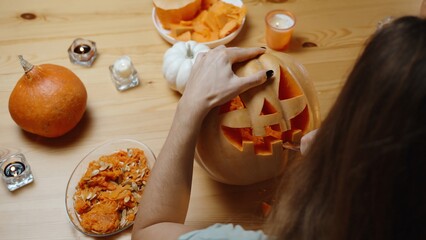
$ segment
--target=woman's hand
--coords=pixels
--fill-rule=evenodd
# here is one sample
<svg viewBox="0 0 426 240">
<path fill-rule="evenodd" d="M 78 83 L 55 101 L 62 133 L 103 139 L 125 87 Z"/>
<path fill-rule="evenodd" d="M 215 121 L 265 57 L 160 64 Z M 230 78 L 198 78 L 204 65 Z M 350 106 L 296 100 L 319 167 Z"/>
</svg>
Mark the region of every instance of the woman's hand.
<svg viewBox="0 0 426 240">
<path fill-rule="evenodd" d="M 302 137 L 301 140 L 300 150 L 302 155 L 306 155 L 306 154 L 309 149 L 309 148 L 313 141 L 317 132 L 317 129 L 316 129 L 312 131 L 311 131 Z"/>
<path fill-rule="evenodd" d="M 251 48 L 247 49 L 237 48 L 226 48 L 222 46 L 197 57 L 183 95 L 178 105 L 172 125 L 166 140 L 153 168 L 142 198 L 133 228 L 132 239 L 177 239 L 180 235 L 194 229 L 183 224 L 187 213 L 191 190 L 194 157 L 196 142 L 204 117 L 214 107 L 224 103 L 251 87 L 261 84 L 266 80 L 266 69 L 251 76 L 241 78 L 235 75 L 232 70 L 232 64 L 238 62 L 251 59 L 265 52 L 264 48 Z M 267 73 L 272 76 L 272 71 Z"/>
<path fill-rule="evenodd" d="M 181 99 L 182 105 L 189 107 L 191 111 L 196 111 L 205 114 L 214 107 L 225 103 L 241 93 L 252 87 L 259 85 L 266 81 L 267 77 L 267 70 L 263 70 L 253 75 L 245 77 L 237 77 L 232 70 L 232 64 L 248 60 L 253 58 L 265 52 L 265 48 L 228 48 L 220 46 L 205 53 L 199 54 L 194 65 L 186 86 L 185 91 Z M 268 71 L 269 77 L 274 73 L 271 71 Z"/>
</svg>

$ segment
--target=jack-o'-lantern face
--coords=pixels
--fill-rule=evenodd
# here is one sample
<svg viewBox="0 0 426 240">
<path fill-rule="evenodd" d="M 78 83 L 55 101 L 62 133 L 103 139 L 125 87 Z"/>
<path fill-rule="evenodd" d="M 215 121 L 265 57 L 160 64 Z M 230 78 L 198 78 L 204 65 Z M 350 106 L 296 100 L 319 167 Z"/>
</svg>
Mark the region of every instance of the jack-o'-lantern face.
<svg viewBox="0 0 426 240">
<path fill-rule="evenodd" d="M 318 117 L 311 109 L 314 103 L 309 103 L 304 89 L 291 73 L 298 69 L 291 69 L 279 58 L 270 54 L 263 55 L 240 66 L 235 66 L 235 73 L 240 76 L 246 76 L 254 73 L 262 69 L 274 69 L 274 77 L 265 84 L 249 90 L 220 107 L 211 111 L 204 121 L 197 146 L 197 162 L 215 179 L 223 183 L 242 185 L 250 184 L 271 178 L 283 172 L 290 154 L 295 154 L 281 148 L 284 142 L 298 143 L 302 135 L 314 127 Z"/>
</svg>

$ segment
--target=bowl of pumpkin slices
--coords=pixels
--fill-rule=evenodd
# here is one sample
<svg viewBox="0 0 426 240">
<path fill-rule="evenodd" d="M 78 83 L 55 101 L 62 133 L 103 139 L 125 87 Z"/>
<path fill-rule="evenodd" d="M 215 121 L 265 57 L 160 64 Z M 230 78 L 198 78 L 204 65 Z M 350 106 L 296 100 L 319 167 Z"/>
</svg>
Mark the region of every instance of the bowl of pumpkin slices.
<svg viewBox="0 0 426 240">
<path fill-rule="evenodd" d="M 139 202 L 141 198 L 146 184 L 155 161 L 155 156 L 148 146 L 141 142 L 131 139 L 115 139 L 100 145 L 88 153 L 78 164 L 72 173 L 67 185 L 65 198 L 66 210 L 70 221 L 75 228 L 86 235 L 93 237 L 103 237 L 112 235 L 120 232 L 132 226 L 138 210 Z"/>
<path fill-rule="evenodd" d="M 241 0 L 178 0 L 174 1 L 158 0 L 153 0 L 154 6 L 152 12 L 152 18 L 154 25 L 161 37 L 171 44 L 181 41 L 188 41 L 192 40 L 206 45 L 211 48 L 221 45 L 225 45 L 234 39 L 240 32 L 246 20 L 246 7 Z"/>
</svg>

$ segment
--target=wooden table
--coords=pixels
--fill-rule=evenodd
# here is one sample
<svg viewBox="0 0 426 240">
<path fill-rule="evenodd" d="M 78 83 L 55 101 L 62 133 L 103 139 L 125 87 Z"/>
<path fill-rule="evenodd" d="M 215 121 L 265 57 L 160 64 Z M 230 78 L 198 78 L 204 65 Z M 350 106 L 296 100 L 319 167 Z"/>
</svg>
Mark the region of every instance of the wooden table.
<svg viewBox="0 0 426 240">
<path fill-rule="evenodd" d="M 158 155 L 170 127 L 177 102 L 180 96 L 168 88 L 161 71 L 163 54 L 171 46 L 159 36 L 151 20 L 152 4 L 150 0 L 90 0 L 59 1 L 55 0 L 1 0 L 0 5 L 0 146 L 20 148 L 30 163 L 35 179 L 34 183 L 10 193 L 4 186 L 0 186 L 0 239 L 81 239 L 86 238 L 69 223 L 65 208 L 65 191 L 68 179 L 75 166 L 90 150 L 105 141 L 117 138 L 133 138 L 146 143 Z M 261 0 L 245 0 L 248 10 L 246 25 L 237 38 L 227 46 L 265 46 L 264 31 L 264 16 L 271 9 L 284 8 L 292 11 L 298 18 L 289 54 L 305 65 L 316 87 L 320 104 L 322 119 L 326 116 L 354 62 L 362 49 L 366 40 L 376 29 L 377 23 L 386 16 L 417 15 L 421 0 L 360 0 L 356 1 L 328 0 L 290 0 L 277 3 Z M 46 139 L 23 132 L 12 120 L 8 111 L 8 101 L 10 93 L 23 72 L 17 57 L 20 53 L 33 64 L 53 63 L 67 67 L 77 74 L 85 84 L 88 92 L 88 105 L 86 114 L 77 127 L 67 135 L 56 139 Z M 272 188 L 270 184 L 244 187 L 227 186 L 213 181 L 195 164 L 193 195 L 191 201 L 187 224 L 203 227 L 216 222 L 235 222 L 250 228 L 259 227 L 263 220 L 260 210 L 260 202 L 270 198 Z M 123 54 L 131 57 L 139 73 L 141 85 L 134 89 L 124 92 L 117 92 L 111 81 L 108 66 Z M 68 58 L 67 49 L 73 40 L 80 37 L 97 42 L 99 56 L 91 69 L 71 64 Z M 130 229 L 112 238 L 113 239 L 130 239 Z"/>
</svg>

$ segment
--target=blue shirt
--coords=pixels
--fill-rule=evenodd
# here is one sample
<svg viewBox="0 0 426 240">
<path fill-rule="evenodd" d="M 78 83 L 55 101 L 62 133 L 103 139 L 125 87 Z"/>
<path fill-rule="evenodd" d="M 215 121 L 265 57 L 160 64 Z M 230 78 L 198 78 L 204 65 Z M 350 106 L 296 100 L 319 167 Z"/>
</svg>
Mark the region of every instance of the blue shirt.
<svg viewBox="0 0 426 240">
<path fill-rule="evenodd" d="M 178 240 L 268 240 L 267 236 L 260 230 L 256 231 L 248 230 L 243 229 L 240 225 L 226 224 L 216 224 L 204 229 L 192 231 L 180 236 Z"/>
</svg>

